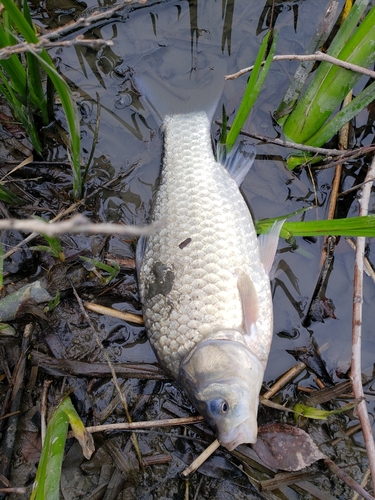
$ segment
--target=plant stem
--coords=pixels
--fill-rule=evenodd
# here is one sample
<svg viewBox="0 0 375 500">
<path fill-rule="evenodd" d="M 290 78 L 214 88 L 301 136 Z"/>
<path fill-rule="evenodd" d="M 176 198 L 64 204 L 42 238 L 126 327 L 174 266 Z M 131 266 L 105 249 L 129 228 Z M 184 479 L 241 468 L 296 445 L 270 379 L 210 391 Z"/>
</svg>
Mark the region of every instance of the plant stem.
<svg viewBox="0 0 375 500">
<path fill-rule="evenodd" d="M 361 338 L 362 316 L 363 292 L 363 271 L 364 261 L 365 237 L 357 237 L 357 243 L 354 270 L 353 316 L 352 319 L 352 351 L 351 376 L 354 398 L 364 398 L 364 393 L 362 383 L 361 358 Z M 366 405 L 366 401 L 364 399 L 357 407 L 356 411 L 360 421 L 361 425 L 370 466 L 373 488 L 375 485 L 375 445 Z M 363 188 L 359 204 L 360 204 L 359 215 L 367 215 L 370 195 L 372 187 L 372 182 L 367 182 Z M 366 180 L 375 178 L 375 155 L 366 176 Z"/>
<path fill-rule="evenodd" d="M 273 57 L 273 62 L 286 60 L 311 61 L 318 61 L 327 62 L 332 64 L 370 77 L 375 79 L 375 71 L 371 70 L 355 64 L 350 63 L 318 51 L 313 54 L 301 55 L 294 54 L 286 55 L 277 55 Z M 237 78 L 251 71 L 255 66 L 251 66 L 241 70 L 236 73 L 224 76 L 226 80 L 232 80 Z"/>
</svg>

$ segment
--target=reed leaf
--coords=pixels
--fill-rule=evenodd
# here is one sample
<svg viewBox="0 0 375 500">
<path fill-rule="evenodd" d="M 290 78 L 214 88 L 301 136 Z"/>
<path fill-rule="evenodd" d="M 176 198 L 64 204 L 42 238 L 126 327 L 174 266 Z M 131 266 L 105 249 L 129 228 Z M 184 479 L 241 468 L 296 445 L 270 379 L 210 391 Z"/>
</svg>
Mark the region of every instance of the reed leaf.
<svg viewBox="0 0 375 500">
<path fill-rule="evenodd" d="M 242 128 L 250 113 L 255 101 L 259 94 L 269 70 L 272 62 L 276 47 L 277 39 L 277 33 L 275 32 L 269 31 L 264 38 L 260 48 L 252 71 L 246 87 L 245 92 L 232 125 L 226 137 L 226 148 L 228 153 L 233 146 Z M 271 35 L 273 35 L 273 37 L 269 52 L 264 65 L 262 63 L 268 48 Z"/>
<path fill-rule="evenodd" d="M 283 127 L 285 135 L 290 139 L 298 143 L 311 144 L 314 136 L 313 144 L 318 147 L 333 136 L 342 125 L 345 114 L 325 128 L 324 132 L 320 136 L 318 132 L 342 101 L 348 92 L 361 77 L 361 75 L 346 69 L 323 62 L 315 73 L 313 79 L 305 93 L 298 101 L 295 107 L 286 120 Z M 375 53 L 373 49 L 375 42 L 375 5 L 369 12 L 357 29 L 353 31 L 368 2 L 364 0 L 360 0 L 353 8 L 332 43 L 327 53 L 342 60 L 362 66 L 367 68 L 375 59 Z M 350 108 L 352 112 L 367 105 L 369 98 L 368 93 Z M 351 115 L 349 110 L 346 116 L 349 120 Z"/>
<path fill-rule="evenodd" d="M 59 96 L 66 116 L 70 138 L 70 149 L 73 174 L 73 196 L 78 200 L 82 194 L 82 178 L 80 160 L 80 132 L 78 111 L 74 99 L 74 97 L 68 85 L 55 68 L 51 59 L 47 52 L 43 50 L 38 54 L 30 50 L 31 54 L 36 58 L 43 67 L 53 84 Z M 37 43 L 38 39 L 32 27 L 24 16 L 12 0 L 1 0 L 11 19 L 26 41 L 28 43 Z"/>
<path fill-rule="evenodd" d="M 53 414 L 47 426 L 46 437 L 43 446 L 36 476 L 30 500 L 59 500 L 60 496 L 60 487 L 61 469 L 63 460 L 69 422 L 75 436 L 79 440 L 86 458 L 90 458 L 93 451 L 93 444 L 92 437 L 87 432 L 69 397 L 62 401 Z"/>
<path fill-rule="evenodd" d="M 283 226 L 281 233 L 281 237 L 288 239 L 295 237 L 320 236 L 324 235 L 356 237 L 375 237 L 375 215 L 369 215 L 367 216 L 361 216 L 343 219 L 339 219 L 315 221 L 292 222 L 286 221 Z M 273 219 L 261 220 L 257 221 L 256 227 L 259 234 L 268 232 L 275 220 L 283 220 L 289 216 L 284 216 Z"/>
</svg>

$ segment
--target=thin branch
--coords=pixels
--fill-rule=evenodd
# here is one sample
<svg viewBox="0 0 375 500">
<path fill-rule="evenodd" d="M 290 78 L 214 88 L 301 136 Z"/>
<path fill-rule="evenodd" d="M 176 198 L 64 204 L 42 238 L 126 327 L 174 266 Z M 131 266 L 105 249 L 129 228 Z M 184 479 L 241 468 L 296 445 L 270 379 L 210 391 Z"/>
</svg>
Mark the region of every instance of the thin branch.
<svg viewBox="0 0 375 500">
<path fill-rule="evenodd" d="M 289 54 L 291 55 L 280 55 L 274 56 L 273 61 L 292 60 L 296 60 L 304 62 L 307 61 L 321 61 L 328 62 L 332 64 L 370 77 L 375 79 L 375 71 L 370 70 L 361 66 L 350 63 L 336 58 L 323 53 L 318 51 L 313 54 L 303 55 Z M 241 70 L 234 74 L 224 76 L 226 80 L 232 80 L 237 78 L 251 71 L 255 66 L 251 66 Z"/>
<path fill-rule="evenodd" d="M 17 44 L 0 49 L 0 60 L 7 59 L 13 55 L 28 52 L 33 52 L 40 53 L 42 50 L 60 47 L 69 47 L 78 45 L 83 46 L 87 46 L 92 48 L 104 46 L 113 46 L 113 40 L 95 39 L 84 39 L 82 34 L 71 40 L 53 42 L 46 39 L 41 38 L 39 42 L 34 44 L 30 43 Z"/>
<path fill-rule="evenodd" d="M 129 410 L 125 395 L 123 393 L 119 384 L 117 375 L 114 367 L 107 352 L 103 347 L 102 343 L 92 322 L 84 307 L 83 302 L 72 283 L 72 289 L 80 308 L 82 313 L 83 313 L 98 346 L 101 352 L 102 352 L 110 370 L 112 375 L 112 380 L 114 385 L 116 389 L 125 412 L 126 417 L 129 423 L 132 423 L 132 419 Z M 131 440 L 135 450 L 140 466 L 143 467 L 143 461 L 141 453 L 139 447 L 137 435 L 132 432 L 132 436 Z"/>
<path fill-rule="evenodd" d="M 148 226 L 139 227 L 120 224 L 104 223 L 92 223 L 83 214 L 78 214 L 65 221 L 61 222 L 53 222 L 49 223 L 36 219 L 4 219 L 0 220 L 0 230 L 18 230 L 22 232 L 33 232 L 47 235 L 51 237 L 66 234 L 102 234 L 123 236 L 127 235 L 133 236 L 148 235 L 152 233 L 156 227 L 159 227 L 163 223 L 157 222 Z"/>
<path fill-rule="evenodd" d="M 352 327 L 352 353 L 351 376 L 354 398 L 363 398 L 362 402 L 358 404 L 356 411 L 360 421 L 365 444 L 369 461 L 372 479 L 373 487 L 375 486 L 375 445 L 370 420 L 368 415 L 362 383 L 361 358 L 361 338 L 362 316 L 363 292 L 363 275 L 364 261 L 365 237 L 358 237 L 355 257 L 354 274 L 353 310 Z M 361 197 L 359 203 L 359 215 L 363 216 L 368 214 L 368 207 L 372 187 L 372 183 L 367 182 L 363 188 Z M 375 155 L 367 173 L 365 181 L 375 178 Z"/>
<path fill-rule="evenodd" d="M 109 19 L 118 11 L 124 8 L 128 5 L 135 2 L 132 0 L 124 0 L 123 2 L 117 4 L 113 7 L 105 10 L 99 9 L 93 11 L 91 15 L 79 17 L 78 19 L 67 24 L 59 28 L 50 31 L 40 37 L 40 39 L 56 39 L 61 37 L 81 28 L 87 27 L 99 21 Z M 137 3 L 146 3 L 141 1 Z"/>
<path fill-rule="evenodd" d="M 241 130 L 240 135 L 256 139 L 267 144 L 274 144 L 298 150 L 309 152 L 315 154 L 329 156 L 335 156 L 340 157 L 335 162 L 328 165 L 313 167 L 317 169 L 330 168 L 345 160 L 355 158 L 360 155 L 369 153 L 375 148 L 375 144 L 373 144 L 352 150 L 346 150 L 322 148 L 296 143 L 254 133 L 247 132 Z M 215 124 L 222 126 L 222 122 L 216 119 Z M 227 129 L 230 130 L 231 126 L 227 124 Z"/>
<path fill-rule="evenodd" d="M 200 423 L 204 421 L 204 417 L 200 416 L 187 417 L 159 420 L 136 422 L 129 422 L 91 426 L 86 427 L 86 431 L 90 433 L 105 432 L 117 431 L 124 430 L 129 430 L 150 429 L 156 427 L 158 428 L 185 425 Z"/>
<path fill-rule="evenodd" d="M 56 215 L 49 223 L 50 224 L 56 222 L 69 215 L 76 211 L 79 207 L 85 204 L 87 200 L 91 199 L 99 193 L 104 189 L 123 179 L 131 171 L 138 165 L 136 163 L 133 168 L 125 172 L 121 173 L 117 178 L 113 178 L 101 185 L 96 189 L 84 197 L 80 200 L 74 203 Z M 37 237 L 39 233 L 34 231 L 22 241 L 13 247 L 2 256 L 3 260 L 7 259 L 24 245 L 28 243 Z"/>
</svg>

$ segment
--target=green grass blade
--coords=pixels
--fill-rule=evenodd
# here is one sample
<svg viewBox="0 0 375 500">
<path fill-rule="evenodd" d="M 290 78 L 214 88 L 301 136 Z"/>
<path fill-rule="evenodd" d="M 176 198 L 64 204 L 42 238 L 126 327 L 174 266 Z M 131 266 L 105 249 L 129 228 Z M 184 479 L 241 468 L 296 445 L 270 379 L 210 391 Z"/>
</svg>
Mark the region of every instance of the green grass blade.
<svg viewBox="0 0 375 500">
<path fill-rule="evenodd" d="M 281 233 L 281 237 L 287 239 L 295 237 L 318 236 L 324 235 L 361 237 L 375 237 L 375 215 L 369 215 L 367 216 L 361 216 L 344 219 L 339 219 L 316 221 L 290 222 L 286 221 L 283 226 Z M 274 219 L 270 219 L 257 221 L 256 226 L 258 233 L 266 233 L 270 228 L 275 220 L 282 220 L 285 216 Z"/>
<path fill-rule="evenodd" d="M 273 32 L 269 31 L 264 38 L 261 45 L 255 63 L 246 87 L 244 95 L 230 130 L 227 135 L 226 141 L 227 151 L 230 151 L 234 144 L 248 116 L 261 89 L 270 67 L 276 47 L 277 35 L 275 32 L 272 42 L 265 64 L 262 66 L 263 61 L 266 53 L 270 37 Z"/>
<path fill-rule="evenodd" d="M 4 69 L 12 82 L 15 90 L 23 97 L 26 103 L 27 95 L 27 75 L 25 70 L 21 63 L 16 55 L 12 55 L 9 59 L 4 59 L 0 60 L 1 65 Z M 0 23 L 0 49 L 9 45 L 9 38 L 7 33 Z"/>
<path fill-rule="evenodd" d="M 47 52 L 44 49 L 40 54 L 32 53 L 39 61 L 50 78 L 60 98 L 67 120 L 70 137 L 71 158 L 73 170 L 73 196 L 78 199 L 82 196 L 82 178 L 80 162 L 80 131 L 78 111 L 71 91 L 64 79 L 60 76 Z M 16 6 L 13 0 L 1 0 L 10 16 L 25 39 L 29 43 L 37 43 L 38 39 L 33 29 Z"/>
<path fill-rule="evenodd" d="M 73 431 L 82 446 L 85 457 L 89 459 L 94 450 L 92 436 L 87 436 L 87 433 L 80 418 L 72 404 L 70 398 L 68 397 L 62 401 L 53 414 L 47 426 L 46 437 L 42 450 L 34 485 L 30 500 L 59 500 L 59 495 L 61 472 L 68 427 L 70 422 Z"/>
<path fill-rule="evenodd" d="M 316 62 L 314 61 L 302 61 L 299 65 L 291 82 L 283 98 L 276 111 L 274 116 L 279 125 L 282 126 L 292 111 L 295 105 Z M 310 54 L 321 50 L 334 24 L 336 9 L 328 9 L 318 26 L 306 50 L 306 54 Z"/>
<path fill-rule="evenodd" d="M 12 88 L 9 84 L 3 72 L 0 69 L 0 79 L 4 82 L 1 84 L 0 82 L 0 90 L 3 94 L 7 100 L 11 107 L 15 118 L 21 122 L 25 129 L 36 151 L 39 153 L 42 151 L 42 147 L 40 143 L 38 135 L 34 122 L 33 115 L 30 113 L 25 112 L 25 107 L 15 94 Z"/>
<path fill-rule="evenodd" d="M 59 494 L 61 471 L 69 420 L 64 409 L 66 399 L 64 400 L 55 411 L 47 427 L 46 436 L 43 446 L 34 485 L 30 500 L 59 500 Z"/>
<path fill-rule="evenodd" d="M 27 67 L 28 81 L 31 91 L 38 101 L 38 107 L 40 110 L 43 123 L 46 125 L 49 123 L 47 101 L 44 93 L 41 76 L 41 69 L 39 63 L 37 59 L 34 55 L 29 52 L 26 55 L 27 63 Z M 23 14 L 26 20 L 32 29 L 33 29 L 32 21 L 28 5 L 26 0 L 24 0 L 23 5 Z"/>
<path fill-rule="evenodd" d="M 375 82 L 367 87 L 345 107 L 344 107 L 328 121 L 310 138 L 306 142 L 307 145 L 319 147 L 327 142 L 349 121 L 353 118 L 363 109 L 373 101 L 375 97 Z"/>
<path fill-rule="evenodd" d="M 338 57 L 339 54 L 344 48 L 350 39 L 354 30 L 355 30 L 363 15 L 369 3 L 369 0 L 357 0 L 353 5 L 350 10 L 346 18 L 342 24 L 336 35 L 332 41 L 327 51 L 328 54 L 334 57 Z"/>
<path fill-rule="evenodd" d="M 300 99 L 295 108 L 284 124 L 284 132 L 287 137 L 296 142 L 307 143 L 312 136 L 316 134 L 333 112 L 337 108 L 348 92 L 361 77 L 361 75 L 340 67 L 334 66 L 324 62 L 320 66 L 316 72 L 312 81 L 304 96 Z M 344 29 L 346 34 L 344 46 L 338 55 L 334 52 L 343 44 L 336 44 L 332 52 L 340 59 L 362 66 L 367 67 L 375 60 L 375 53 L 373 49 L 375 42 L 375 5 L 369 12 L 363 21 L 351 36 L 347 39 L 348 29 Z M 339 32 L 346 26 L 345 21 Z"/>
</svg>

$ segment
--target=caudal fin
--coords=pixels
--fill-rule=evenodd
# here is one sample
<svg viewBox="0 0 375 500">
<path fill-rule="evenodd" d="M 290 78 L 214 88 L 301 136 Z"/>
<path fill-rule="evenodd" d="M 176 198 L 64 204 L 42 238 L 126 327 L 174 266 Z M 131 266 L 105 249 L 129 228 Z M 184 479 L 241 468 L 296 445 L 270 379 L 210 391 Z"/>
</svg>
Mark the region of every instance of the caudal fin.
<svg viewBox="0 0 375 500">
<path fill-rule="evenodd" d="M 226 66 L 224 59 L 219 56 L 203 50 L 198 54 L 194 55 L 188 50 L 170 46 L 161 48 L 144 58 L 140 64 L 134 77 L 137 86 L 147 103 L 150 110 L 160 125 L 163 121 L 165 116 L 170 115 L 205 111 L 211 121 L 223 91 Z"/>
</svg>

